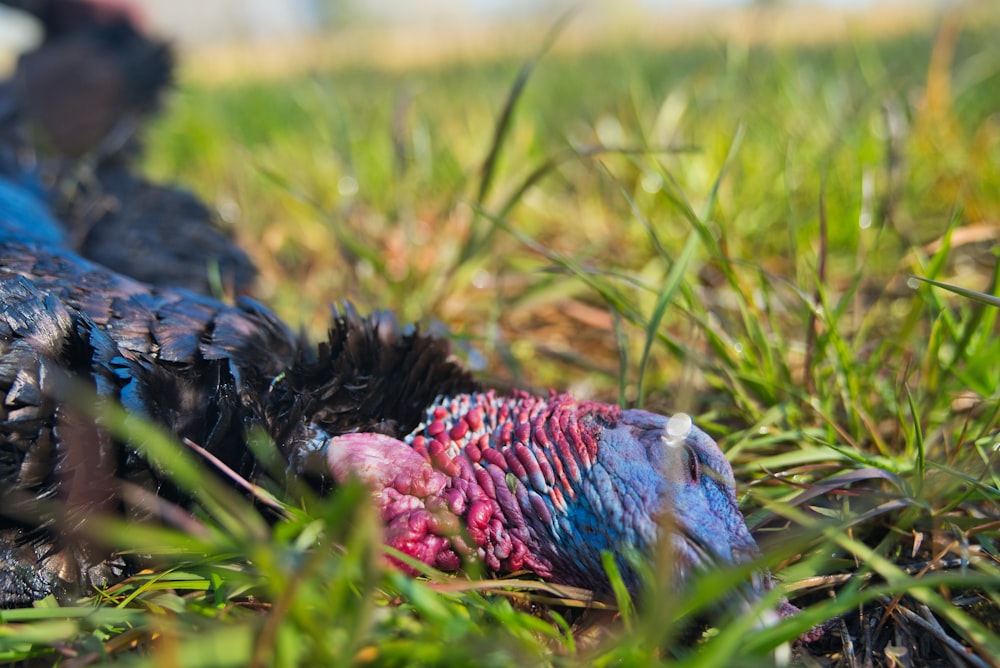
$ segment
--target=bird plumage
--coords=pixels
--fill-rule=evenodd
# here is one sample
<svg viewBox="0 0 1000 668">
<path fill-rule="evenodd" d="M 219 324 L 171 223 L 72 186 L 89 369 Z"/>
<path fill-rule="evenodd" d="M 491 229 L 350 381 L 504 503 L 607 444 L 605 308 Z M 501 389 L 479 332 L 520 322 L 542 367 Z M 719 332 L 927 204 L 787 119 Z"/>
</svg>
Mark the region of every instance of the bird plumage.
<svg viewBox="0 0 1000 668">
<path fill-rule="evenodd" d="M 419 422 L 422 407 L 440 393 L 476 389 L 476 382 L 449 357 L 447 342 L 397 328 L 385 317 L 362 318 L 346 310 L 334 317 L 329 340 L 317 346 L 306 345 L 263 307 L 245 298 L 233 307 L 187 291 L 153 289 L 94 265 L 70 252 L 36 243 L 0 240 L 0 392 L 5 397 L 0 412 L 0 490 L 7 501 L 15 497 L 65 499 L 72 484 L 87 486 L 73 467 L 79 463 L 63 455 L 70 450 L 64 418 L 73 408 L 64 401 L 68 378 L 87 382 L 99 396 L 119 400 L 128 411 L 161 424 L 176 436 L 199 444 L 240 474 L 252 479 L 259 474 L 246 442 L 249 429 L 263 426 L 285 454 L 297 473 L 329 486 L 311 459 L 298 452 L 317 432 L 378 431 L 401 436 Z M 99 491 L 76 494 L 80 504 L 100 496 L 102 509 L 119 504 L 118 481 L 139 482 L 152 492 L 171 495 L 169 478 L 117 443 L 102 463 L 85 462 L 84 475 Z M 109 449 L 105 444 L 86 442 L 79 445 L 95 455 Z M 12 526 L 24 526 L 24 513 L 18 513 Z"/>
</svg>

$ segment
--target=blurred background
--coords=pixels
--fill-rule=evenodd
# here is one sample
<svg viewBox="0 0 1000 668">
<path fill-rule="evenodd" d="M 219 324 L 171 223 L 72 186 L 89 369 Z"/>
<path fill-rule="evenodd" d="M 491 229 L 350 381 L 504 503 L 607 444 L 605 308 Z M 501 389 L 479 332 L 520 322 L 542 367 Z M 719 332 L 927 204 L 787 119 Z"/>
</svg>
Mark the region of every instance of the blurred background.
<svg viewBox="0 0 1000 668">
<path fill-rule="evenodd" d="M 380 38 L 395 46 L 386 53 L 365 53 L 364 58 L 425 58 L 429 55 L 462 54 L 505 46 L 525 45 L 524 35 L 516 31 L 505 33 L 502 27 L 546 22 L 571 8 L 580 14 L 568 31 L 577 39 L 606 39 L 633 32 L 657 40 L 692 36 L 691 30 L 723 36 L 764 30 L 798 40 L 841 36 L 854 25 L 875 23 L 885 29 L 904 29 L 951 2 L 944 0 L 671 0 L 628 0 L 612 3 L 529 0 L 427 0 L 420 2 L 361 0 L 173 0 L 135 0 L 131 4 L 140 7 L 152 31 L 167 37 L 185 48 L 238 43 L 284 42 L 359 33 L 371 40 L 373 30 L 380 30 Z M 6 8 L 0 8 L 0 65 L 10 65 L 12 55 L 38 40 L 39 32 L 30 20 Z M 759 13 L 782 14 L 781 22 L 761 25 Z"/>
</svg>

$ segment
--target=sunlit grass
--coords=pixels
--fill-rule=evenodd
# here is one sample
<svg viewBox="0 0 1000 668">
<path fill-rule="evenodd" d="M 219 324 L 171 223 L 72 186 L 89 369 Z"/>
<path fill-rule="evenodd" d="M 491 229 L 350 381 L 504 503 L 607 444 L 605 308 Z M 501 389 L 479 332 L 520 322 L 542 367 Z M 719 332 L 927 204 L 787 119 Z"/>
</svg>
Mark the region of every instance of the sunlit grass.
<svg viewBox="0 0 1000 668">
<path fill-rule="evenodd" d="M 178 465 L 178 484 L 196 493 L 198 530 L 109 524 L 101 529 L 112 543 L 172 565 L 133 578 L 75 607 L 0 612 L 0 660 L 40 656 L 86 666 L 112 656 L 125 663 L 175 665 L 563 665 L 766 665 L 815 624 L 829 623 L 827 643 L 813 652 L 886 664 L 924 637 L 936 647 L 964 644 L 941 651 L 940 661 L 988 662 L 1000 654 L 1000 491 L 1000 337 L 996 304 L 1000 166 L 1000 52 L 991 27 L 974 28 L 951 19 L 939 31 L 802 49 L 719 43 L 667 51 L 638 46 L 388 72 L 360 65 L 264 84 L 184 85 L 150 134 L 147 167 L 157 178 L 182 181 L 213 204 L 262 269 L 259 294 L 288 320 L 321 335 L 331 301 L 349 297 L 361 310 L 387 309 L 455 337 L 457 349 L 492 382 L 561 389 L 665 412 L 688 410 L 720 443 L 733 463 L 745 512 L 772 570 L 803 613 L 777 621 L 768 618 L 782 591 L 758 603 L 738 603 L 746 571 L 701 577 L 685 592 L 671 591 L 664 563 L 646 564 L 648 592 L 637 604 L 623 599 L 590 605 L 584 592 L 451 578 L 430 572 L 417 581 L 385 567 L 378 532 L 361 490 L 349 487 L 324 500 L 274 490 L 281 512 L 215 490 L 197 466 Z M 130 434 L 158 457 L 177 446 L 141 430 Z M 694 611 L 708 616 L 711 627 L 690 626 Z"/>
</svg>

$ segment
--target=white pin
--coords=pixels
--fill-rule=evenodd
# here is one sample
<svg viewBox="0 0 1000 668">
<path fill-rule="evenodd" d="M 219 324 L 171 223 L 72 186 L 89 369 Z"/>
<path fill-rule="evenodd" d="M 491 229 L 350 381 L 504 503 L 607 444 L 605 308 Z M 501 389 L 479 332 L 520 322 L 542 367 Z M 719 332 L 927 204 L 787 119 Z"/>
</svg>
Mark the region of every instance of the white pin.
<svg viewBox="0 0 1000 668">
<path fill-rule="evenodd" d="M 680 446 L 690 433 L 693 423 L 691 417 L 685 413 L 677 413 L 670 417 L 667 422 L 665 430 L 666 433 L 664 439 L 667 445 L 674 447 Z"/>
</svg>

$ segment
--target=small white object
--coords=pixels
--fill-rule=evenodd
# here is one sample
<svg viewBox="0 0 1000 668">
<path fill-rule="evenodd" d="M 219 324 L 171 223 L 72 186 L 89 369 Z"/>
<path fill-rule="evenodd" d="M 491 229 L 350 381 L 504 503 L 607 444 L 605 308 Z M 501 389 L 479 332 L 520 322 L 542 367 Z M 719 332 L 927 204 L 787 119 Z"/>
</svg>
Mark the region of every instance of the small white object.
<svg viewBox="0 0 1000 668">
<path fill-rule="evenodd" d="M 689 434 L 693 425 L 693 421 L 689 415 L 685 413 L 676 413 L 667 420 L 665 441 L 669 446 L 678 446 Z"/>
</svg>

